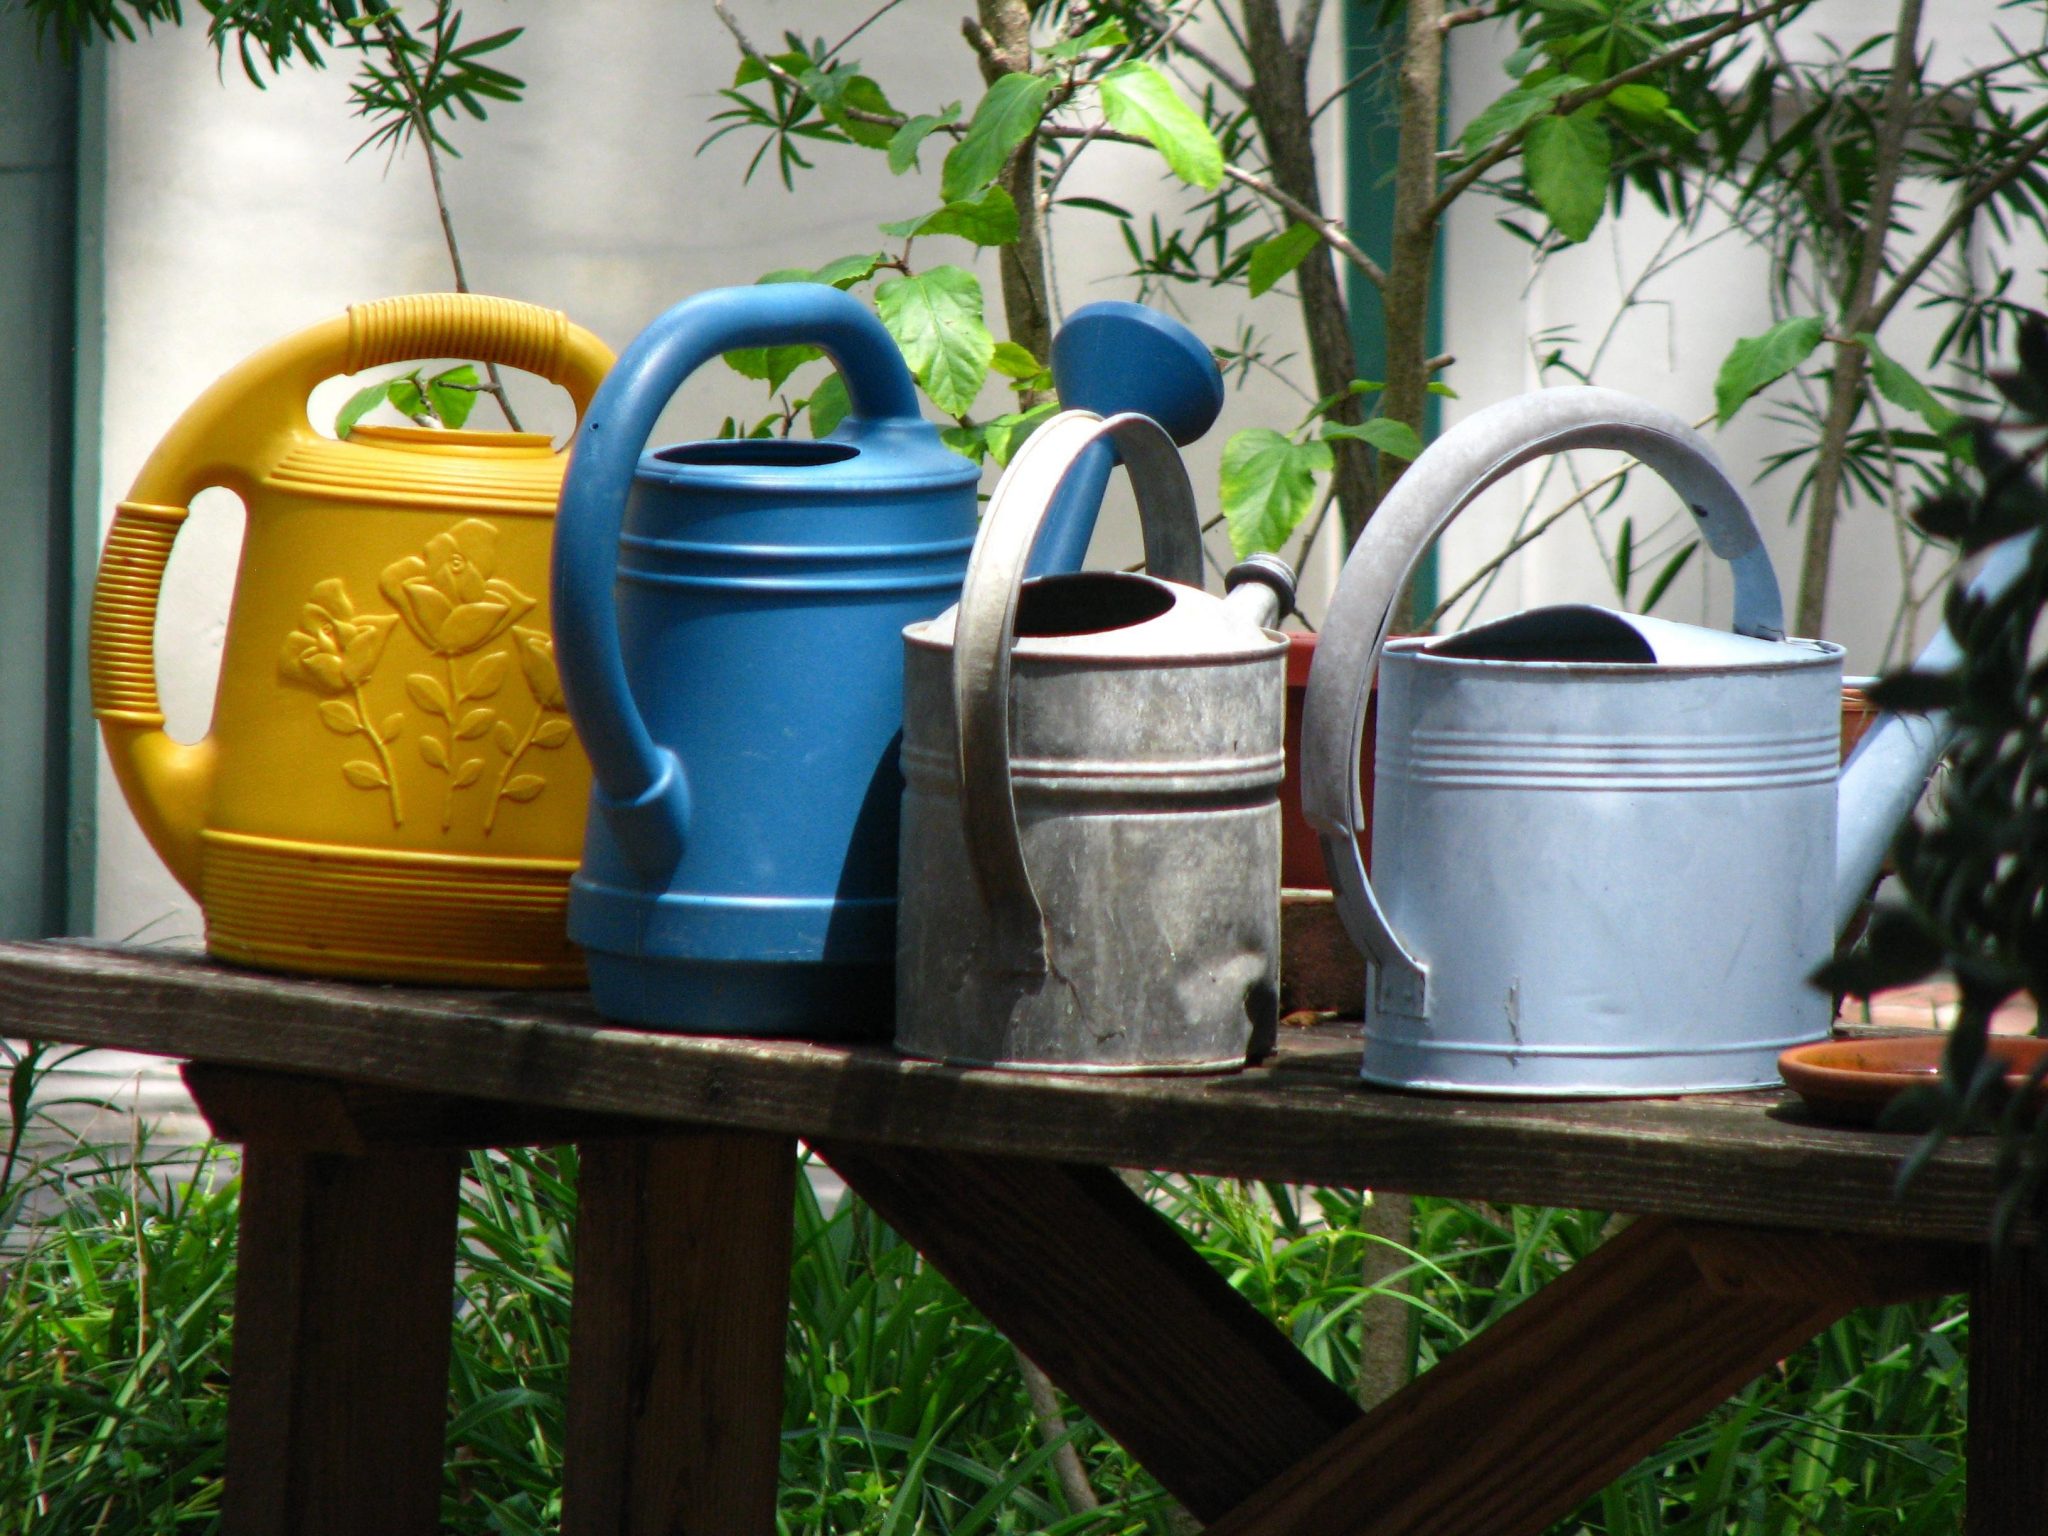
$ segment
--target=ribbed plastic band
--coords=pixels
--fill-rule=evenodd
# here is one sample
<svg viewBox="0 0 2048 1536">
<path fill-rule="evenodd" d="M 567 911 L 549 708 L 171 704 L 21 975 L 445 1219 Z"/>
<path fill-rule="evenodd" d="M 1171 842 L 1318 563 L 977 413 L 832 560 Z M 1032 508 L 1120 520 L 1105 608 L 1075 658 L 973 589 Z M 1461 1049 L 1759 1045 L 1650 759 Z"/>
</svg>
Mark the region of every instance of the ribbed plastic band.
<svg viewBox="0 0 2048 1536">
<path fill-rule="evenodd" d="M 397 297 L 354 306 L 348 310 L 350 336 L 344 372 L 352 374 L 371 367 L 419 357 L 463 357 L 484 360 L 554 379 L 562 374 L 570 324 L 563 313 L 507 299 L 465 294 L 430 294 Z"/>
<path fill-rule="evenodd" d="M 336 848 L 310 853 L 303 846 L 236 834 L 207 833 L 200 896 L 206 914 L 208 947 L 217 956 L 268 967 L 316 974 L 503 985 L 575 986 L 584 977 L 581 956 L 565 937 L 570 864 L 534 868 L 534 861 L 438 859 L 431 863 L 365 849 Z"/>
<path fill-rule="evenodd" d="M 163 575 L 178 530 L 188 515 L 187 509 L 126 502 L 118 504 L 97 575 L 90 624 L 90 674 L 95 715 L 140 723 L 163 723 L 154 670 L 154 628 Z"/>
</svg>

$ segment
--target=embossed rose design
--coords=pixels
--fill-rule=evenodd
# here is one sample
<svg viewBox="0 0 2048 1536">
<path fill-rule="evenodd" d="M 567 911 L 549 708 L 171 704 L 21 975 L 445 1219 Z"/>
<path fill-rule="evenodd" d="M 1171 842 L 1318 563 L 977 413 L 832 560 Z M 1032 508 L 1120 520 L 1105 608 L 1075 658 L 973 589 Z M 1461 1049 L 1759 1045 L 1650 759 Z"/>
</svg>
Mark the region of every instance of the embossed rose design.
<svg viewBox="0 0 2048 1536">
<path fill-rule="evenodd" d="M 512 631 L 521 671 L 537 707 L 522 736 L 507 722 L 498 723 L 494 738 L 507 759 L 501 770 L 484 824 L 486 833 L 493 831 L 501 802 L 523 803 L 532 801 L 546 788 L 546 777 L 537 773 L 516 771 L 531 749 L 553 751 L 565 745 L 574 733 L 568 720 L 549 717 L 567 713 L 551 637 L 545 630 L 521 626 Z"/>
<path fill-rule="evenodd" d="M 445 657 L 468 654 L 496 640 L 532 609 L 536 602 L 508 581 L 496 576 L 496 529 L 479 519 L 468 519 L 427 541 L 425 557 L 410 556 L 384 568 L 379 587 L 430 651 Z"/>
<path fill-rule="evenodd" d="M 343 737 L 365 737 L 375 758 L 357 758 L 341 764 L 342 777 L 356 789 L 385 791 L 394 826 L 403 824 L 403 809 L 394 766 L 388 748 L 403 726 L 403 715 L 394 714 L 376 723 L 363 689 L 379 662 L 399 616 L 392 614 L 357 614 L 342 579 L 332 578 L 317 583 L 301 611 L 301 627 L 289 632 L 280 656 L 280 673 L 286 681 L 330 696 L 318 706 L 324 726 Z"/>
<path fill-rule="evenodd" d="M 300 628 L 289 633 L 280 658 L 280 673 L 289 681 L 332 695 L 347 694 L 367 680 L 377 665 L 396 620 L 396 615 L 357 615 L 341 579 L 328 579 L 317 584 L 302 611 Z"/>
<path fill-rule="evenodd" d="M 550 635 L 543 630 L 521 627 L 514 631 L 520 664 L 531 693 L 544 710 L 564 711 L 566 707 Z"/>
</svg>

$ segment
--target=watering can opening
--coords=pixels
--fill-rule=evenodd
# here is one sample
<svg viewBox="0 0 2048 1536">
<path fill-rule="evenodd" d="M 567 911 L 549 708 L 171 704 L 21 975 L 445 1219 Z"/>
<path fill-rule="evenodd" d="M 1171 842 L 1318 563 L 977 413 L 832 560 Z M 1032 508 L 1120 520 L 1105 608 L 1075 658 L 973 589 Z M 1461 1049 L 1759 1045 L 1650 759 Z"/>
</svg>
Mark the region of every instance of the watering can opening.
<svg viewBox="0 0 2048 1536">
<path fill-rule="evenodd" d="M 859 448 L 842 443 L 796 439 L 729 439 L 678 444 L 655 451 L 650 457 L 665 463 L 680 465 L 726 466 L 775 468 L 807 468 L 848 461 L 858 456 Z"/>
<path fill-rule="evenodd" d="M 1533 609 L 1439 639 L 1389 646 L 1394 654 L 1417 651 L 1430 660 L 1634 667 L 1719 671 L 1808 666 L 1839 659 L 1841 648 L 1822 642 L 1763 639 L 1579 603 Z"/>
<path fill-rule="evenodd" d="M 1430 655 L 1469 660 L 1579 663 L 1655 664 L 1658 656 L 1641 633 L 1607 610 L 1585 605 L 1564 605 L 1529 611 L 1430 642 L 1422 648 Z"/>
<path fill-rule="evenodd" d="M 1175 606 L 1175 596 L 1166 586 L 1152 579 L 1115 572 L 1087 572 L 1040 578 L 1026 583 L 1021 590 L 1015 624 L 1019 638 L 1051 638 L 1103 633 L 1132 627 L 1161 617 Z"/>
</svg>

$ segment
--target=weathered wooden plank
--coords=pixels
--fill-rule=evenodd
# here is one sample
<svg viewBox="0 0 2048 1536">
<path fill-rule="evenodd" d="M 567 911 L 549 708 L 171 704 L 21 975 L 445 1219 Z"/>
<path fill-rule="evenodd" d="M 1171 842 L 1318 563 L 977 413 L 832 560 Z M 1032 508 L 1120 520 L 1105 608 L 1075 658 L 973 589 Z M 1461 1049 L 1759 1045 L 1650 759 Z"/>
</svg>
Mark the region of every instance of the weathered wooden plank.
<svg viewBox="0 0 2048 1536">
<path fill-rule="evenodd" d="M 1215 1518 L 1263 1487 L 1360 1415 L 1349 1399 L 1207 1264 L 1179 1232 L 1106 1168 L 1019 1158 L 910 1151 L 831 1139 L 815 1146 L 849 1186 L 934 1263 L 1011 1340 L 1200 1518 Z"/>
<path fill-rule="evenodd" d="M 2048 1515 L 2048 1451 L 2042 1440 L 2042 1414 L 2048 1395 L 2048 1260 L 2036 1250 L 1983 1255 L 1971 1299 L 1967 1426 L 1967 1536 L 2001 1536 L 2042 1530 Z"/>
<path fill-rule="evenodd" d="M 217 1139 L 238 1143 L 259 1135 L 302 1151 L 358 1156 L 379 1149 L 416 1148 L 480 1149 L 558 1143 L 593 1137 L 674 1134 L 674 1126 L 660 1121 L 340 1081 L 294 1073 L 193 1063 L 181 1068 L 183 1079 Z"/>
<path fill-rule="evenodd" d="M 438 1529 L 447 1408 L 459 1152 L 405 1151 L 358 1157 L 307 1154 L 258 1137 L 244 1151 L 223 1525 L 227 1536 L 432 1536 Z"/>
<path fill-rule="evenodd" d="M 1725 1397 L 1848 1310 L 1847 1302 L 1730 1295 L 1711 1286 L 1693 1260 L 1683 1224 L 1648 1219 L 1630 1227 L 1227 1516 L 1206 1527 L 1211 1536 L 1534 1536 Z M 1798 1244 L 1798 1236 L 1757 1234 L 1757 1243 Z"/>
<path fill-rule="evenodd" d="M 576 1267 L 571 1320 L 563 1536 L 767 1536 L 775 1527 L 796 1154 L 791 1137 L 751 1132 L 708 1132 L 662 1139 L 599 1140 L 582 1143 Z"/>
<path fill-rule="evenodd" d="M 1792 1243 L 1781 1232 L 1703 1224 L 1687 1228 L 1684 1241 L 1708 1286 L 1725 1295 L 1835 1301 L 1851 1307 L 1880 1306 L 1962 1292 L 1971 1287 L 1978 1271 L 1978 1250 L 1961 1244 L 1887 1241 L 1829 1233 L 1809 1233 Z"/>
<path fill-rule="evenodd" d="M 1870 1234 L 1975 1241 L 1989 1228 L 1991 1150 L 1982 1140 L 1958 1140 L 1931 1162 L 1902 1199 L 1892 1189 L 1908 1138 L 1807 1124 L 1772 1095 L 1558 1104 L 1432 1098 L 1369 1090 L 1354 1078 L 1356 1040 L 1337 1030 L 1288 1031 L 1271 1065 L 1217 1078 L 1093 1079 L 959 1070 L 896 1058 L 886 1047 L 664 1035 L 608 1026 L 590 1014 L 587 996 L 444 992 L 282 980 L 212 966 L 197 957 L 71 944 L 0 944 L 0 1029 L 184 1057 L 579 1110 L 1090 1163 L 1143 1166 Z"/>
</svg>

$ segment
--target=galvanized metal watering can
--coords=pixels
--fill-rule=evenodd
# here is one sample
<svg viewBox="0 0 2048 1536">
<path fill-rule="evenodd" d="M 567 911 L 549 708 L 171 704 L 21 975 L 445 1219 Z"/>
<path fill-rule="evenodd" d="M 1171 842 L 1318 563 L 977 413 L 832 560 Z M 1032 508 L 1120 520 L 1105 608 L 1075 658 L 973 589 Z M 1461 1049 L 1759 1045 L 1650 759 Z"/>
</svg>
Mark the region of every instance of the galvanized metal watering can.
<svg viewBox="0 0 2048 1536">
<path fill-rule="evenodd" d="M 1279 814 L 1286 642 L 1269 628 L 1293 603 L 1292 573 L 1276 559 L 1240 565 L 1227 600 L 1201 593 L 1201 536 L 1192 490 L 1169 435 L 1148 418 L 1071 411 L 1044 424 L 1010 464 L 989 505 L 958 608 L 904 630 L 905 735 L 896 1047 L 906 1053 L 960 1063 L 1074 1072 L 1191 1071 L 1236 1068 L 1271 1034 L 1277 1007 Z M 1022 580 L 1048 509 L 1077 460 L 1112 442 L 1129 471 L 1142 516 L 1149 574 L 1091 573 Z"/>
<path fill-rule="evenodd" d="M 1779 588 L 1746 504 L 1710 448 L 1677 417 L 1612 391 L 1574 388 L 1531 395 L 1476 413 L 1418 457 L 1377 511 L 1347 561 L 1320 642 L 1304 711 L 1304 810 L 1319 832 L 1342 919 L 1368 961 L 1364 1077 L 1389 1085 L 1459 1092 L 1561 1096 L 1688 1092 L 1775 1084 L 1779 1051 L 1828 1034 L 1831 1000 L 1806 981 L 1873 882 L 1892 831 L 1913 805 L 1948 737 L 1945 721 L 1888 715 L 1874 725 L 1838 779 L 1841 647 L 1783 637 Z M 1734 578 L 1733 634 L 1581 606 L 1535 610 L 1445 638 L 1385 641 L 1394 600 L 1437 533 L 1488 486 L 1534 458 L 1579 447 L 1631 452 L 1675 489 Z M 1368 683 L 1380 676 L 1371 879 L 1358 848 L 1357 763 Z M 1948 665 L 1954 647 L 1939 637 L 1920 664 Z"/>
<path fill-rule="evenodd" d="M 540 373 L 586 407 L 612 359 L 604 343 L 554 310 L 471 294 L 426 294 L 366 303 L 268 347 L 220 379 L 179 418 L 117 508 L 99 569 L 90 630 L 94 706 L 114 772 L 146 836 L 204 912 L 209 952 L 248 965 L 321 975 L 527 987 L 581 985 L 583 961 L 563 934 L 568 885 L 580 848 L 590 772 L 572 734 L 555 674 L 545 588 L 564 458 L 543 434 L 361 427 L 341 442 L 313 430 L 305 400 L 322 379 L 411 358 L 464 355 Z M 247 513 L 212 722 L 203 740 L 183 744 L 167 734 L 156 685 L 156 618 L 164 571 L 195 494 L 214 485 L 236 492 Z"/>
</svg>

